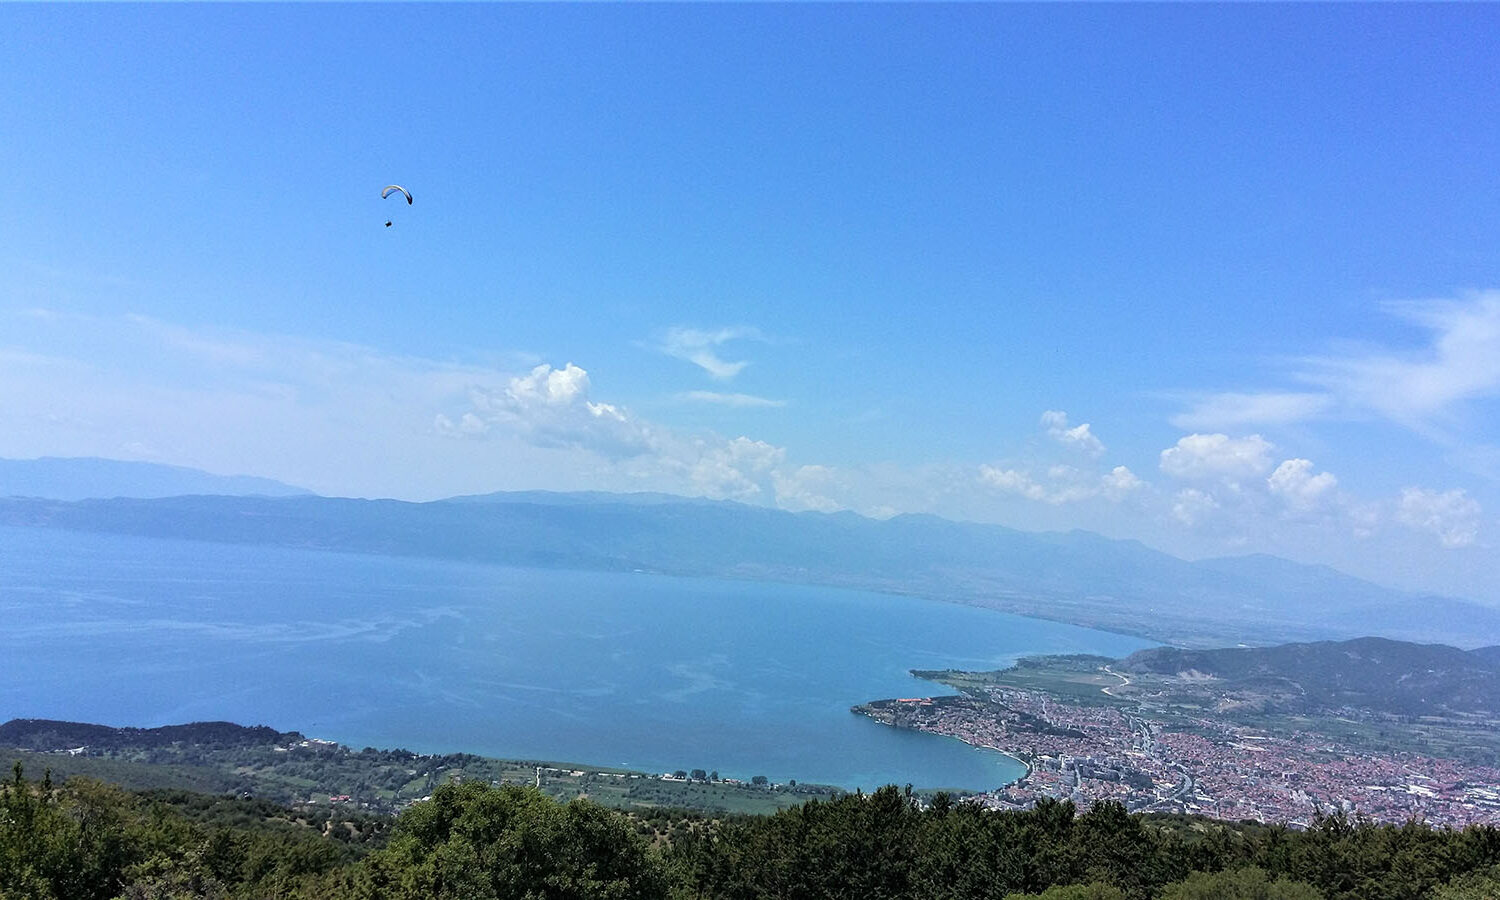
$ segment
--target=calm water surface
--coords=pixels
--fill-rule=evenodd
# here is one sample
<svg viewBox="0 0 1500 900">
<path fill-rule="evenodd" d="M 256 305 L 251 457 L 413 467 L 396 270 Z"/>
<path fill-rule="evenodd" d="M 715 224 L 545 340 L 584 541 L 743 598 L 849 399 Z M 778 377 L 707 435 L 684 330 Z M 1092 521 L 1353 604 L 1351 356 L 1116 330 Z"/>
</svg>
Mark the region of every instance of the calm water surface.
<svg viewBox="0 0 1500 900">
<path fill-rule="evenodd" d="M 880 697 L 926 695 L 942 688 L 909 677 L 909 668 L 995 668 L 1031 653 L 1086 652 L 1120 656 L 1149 644 L 1139 639 L 939 602 L 828 588 L 623 574 L 558 571 L 0 527 L 0 718 L 37 717 L 148 726 L 203 720 L 264 724 L 355 745 L 594 763 L 658 771 L 702 767 L 732 778 L 755 775 L 869 788 L 885 783 L 987 789 L 1016 778 L 1023 769 L 1013 759 L 951 740 L 883 727 L 848 711 L 851 705 Z"/>
</svg>

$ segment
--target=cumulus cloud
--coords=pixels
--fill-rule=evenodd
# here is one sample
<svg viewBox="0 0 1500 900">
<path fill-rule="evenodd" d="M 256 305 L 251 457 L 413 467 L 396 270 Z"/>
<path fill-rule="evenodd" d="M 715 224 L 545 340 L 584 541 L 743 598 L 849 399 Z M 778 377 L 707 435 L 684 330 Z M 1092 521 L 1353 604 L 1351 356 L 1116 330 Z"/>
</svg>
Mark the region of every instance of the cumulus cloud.
<svg viewBox="0 0 1500 900">
<path fill-rule="evenodd" d="M 1144 486 L 1144 482 L 1124 465 L 1118 465 L 1101 478 L 1101 489 L 1104 495 L 1109 499 L 1117 501 L 1123 499 Z"/>
<path fill-rule="evenodd" d="M 804 465 L 789 471 L 776 473 L 773 480 L 777 504 L 781 508 L 796 512 L 811 511 L 830 513 L 845 509 L 845 504 L 831 495 L 843 492 L 846 488 L 837 471 L 832 467 L 821 465 Z"/>
<path fill-rule="evenodd" d="M 979 482 L 1005 494 L 1054 505 L 1070 504 L 1099 497 L 1118 502 L 1144 486 L 1144 482 L 1124 466 L 1117 466 L 1107 473 L 1099 475 L 1069 465 L 1057 464 L 1048 467 L 1044 477 L 1039 478 L 1024 470 L 985 464 L 978 467 Z"/>
<path fill-rule="evenodd" d="M 570 447 L 595 451 L 611 457 L 633 456 L 650 451 L 654 445 L 653 427 L 613 405 L 590 400 L 591 383 L 587 371 L 570 362 L 558 369 L 546 364 L 536 366 L 528 374 L 511 377 L 502 389 L 472 386 L 468 395 L 474 409 L 463 413 L 456 424 L 444 414 L 436 419 L 439 432 L 450 434 L 477 435 L 499 426 L 540 447 Z"/>
<path fill-rule="evenodd" d="M 785 459 L 785 449 L 742 436 L 727 441 L 701 438 L 692 442 L 692 452 L 687 454 L 689 478 L 698 492 L 712 499 L 759 500 L 767 491 L 766 482 L 771 479 L 775 470 Z"/>
<path fill-rule="evenodd" d="M 503 432 L 539 447 L 577 449 L 594 453 L 607 462 L 619 464 L 621 473 L 633 479 L 715 499 L 768 500 L 774 495 L 773 475 L 785 460 L 785 449 L 743 436 L 727 439 L 716 435 L 687 433 L 650 422 L 619 406 L 591 399 L 591 382 L 587 372 L 571 362 L 558 369 L 543 363 L 524 375 L 510 377 L 503 388 L 470 387 L 471 408 L 456 420 L 444 413 L 437 418 L 438 431 L 452 436 L 471 437 Z"/>
<path fill-rule="evenodd" d="M 1048 410 L 1041 416 L 1041 423 L 1046 429 L 1048 435 L 1063 445 L 1080 450 L 1088 455 L 1096 457 L 1103 455 L 1105 448 L 1097 436 L 1093 434 L 1089 422 L 1070 427 L 1067 414 L 1062 411 Z"/>
<path fill-rule="evenodd" d="M 1327 471 L 1313 475 L 1313 464 L 1309 459 L 1297 458 L 1283 461 L 1267 480 L 1268 491 L 1282 499 L 1292 508 L 1304 511 L 1315 509 L 1330 498 L 1337 484 L 1337 478 Z"/>
<path fill-rule="evenodd" d="M 1171 510 L 1173 518 L 1185 525 L 1192 527 L 1200 523 L 1221 506 L 1213 495 L 1195 488 L 1187 488 L 1178 492 L 1174 498 Z"/>
<path fill-rule="evenodd" d="M 358 345 L 219 329 L 189 329 L 140 317 L 9 316 L 0 311 L 0 333 L 25 350 L 0 353 L 0 456 L 109 456 L 154 454 L 165 461 L 217 471 L 261 474 L 332 494 L 422 499 L 506 488 L 653 490 L 772 502 L 774 469 L 784 465 L 784 450 L 761 441 L 671 428 L 598 396 L 590 371 L 575 363 L 527 365 L 519 371 L 398 356 Z"/>
<path fill-rule="evenodd" d="M 1344 485 L 1306 459 L 1279 454 L 1259 435 L 1230 438 L 1237 432 L 1188 434 L 1161 454 L 1166 489 L 1155 490 L 1127 467 L 1104 465 L 1059 436 L 1080 428 L 1060 413 L 1042 418 L 1047 440 L 1032 434 L 1022 458 L 991 462 L 942 461 L 925 464 L 804 465 L 783 447 L 747 436 L 727 436 L 651 421 L 609 394 L 606 379 L 574 362 L 539 365 L 531 356 L 482 365 L 420 359 L 335 342 L 216 329 L 184 329 L 146 319 L 71 315 L 21 316 L 0 313 L 0 456 L 154 456 L 166 462 L 275 477 L 325 493 L 422 499 L 499 489 L 660 490 L 827 512 L 849 508 L 869 515 L 921 512 L 1028 527 L 1085 528 L 1161 542 L 1175 552 L 1220 551 L 1240 537 L 1271 553 L 1306 549 L 1307 558 L 1363 540 L 1371 576 L 1424 564 L 1431 569 L 1485 556 L 1473 548 L 1485 540 L 1480 502 L 1463 491 L 1414 488 L 1371 501 L 1344 494 Z"/>
<path fill-rule="evenodd" d="M 786 401 L 773 399 L 742 393 L 724 393 L 699 390 L 684 392 L 677 396 L 680 400 L 741 408 L 778 408 L 786 406 Z"/>
<path fill-rule="evenodd" d="M 746 361 L 727 361 L 718 355 L 717 348 L 733 340 L 764 340 L 758 329 L 741 326 L 707 330 L 677 326 L 667 330 L 656 348 L 669 356 L 686 361 L 698 366 L 714 378 L 726 380 L 732 378 L 750 364 Z"/>
<path fill-rule="evenodd" d="M 1006 494 L 1011 494 L 1033 500 L 1045 500 L 1049 497 L 1046 490 L 1026 473 L 1012 469 L 1003 469 L 986 464 L 979 467 L 980 480 Z"/>
<path fill-rule="evenodd" d="M 1221 433 L 1195 434 L 1182 437 L 1175 446 L 1162 451 L 1160 455 L 1160 469 L 1168 475 L 1187 480 L 1219 479 L 1232 483 L 1242 479 L 1265 474 L 1271 467 L 1270 453 L 1274 446 L 1257 434 L 1241 438 L 1231 438 Z"/>
<path fill-rule="evenodd" d="M 1333 398 L 1328 394 L 1300 392 L 1280 392 L 1246 393 L 1226 392 L 1200 397 L 1190 409 L 1171 417 L 1170 421 L 1174 426 L 1191 431 L 1202 431 L 1272 425 L 1285 425 L 1313 418 L 1329 410 L 1334 404 Z"/>
<path fill-rule="evenodd" d="M 1460 489 L 1441 492 L 1414 487 L 1408 487 L 1402 491 L 1396 511 L 1397 521 L 1414 529 L 1429 532 L 1437 536 L 1444 547 L 1457 548 L 1472 545 L 1477 539 L 1480 523 L 1481 505 Z"/>
</svg>

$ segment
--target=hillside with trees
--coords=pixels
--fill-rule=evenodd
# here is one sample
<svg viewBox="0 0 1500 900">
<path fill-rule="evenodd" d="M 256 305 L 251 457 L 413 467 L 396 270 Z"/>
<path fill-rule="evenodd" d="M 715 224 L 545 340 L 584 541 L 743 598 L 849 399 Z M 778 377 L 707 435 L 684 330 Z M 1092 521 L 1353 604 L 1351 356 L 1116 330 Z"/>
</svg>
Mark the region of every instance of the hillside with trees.
<svg viewBox="0 0 1500 900">
<path fill-rule="evenodd" d="M 1219 681 L 1218 689 L 1253 686 L 1279 694 L 1282 706 L 1311 711 L 1349 707 L 1401 715 L 1500 715 L 1500 656 L 1494 647 L 1465 651 L 1446 645 L 1414 643 L 1371 637 L 1339 642 L 1326 641 L 1265 647 L 1198 650 L 1163 647 L 1141 650 L 1113 666 L 1126 673 L 1213 678 Z"/>
<path fill-rule="evenodd" d="M 331 900 L 645 900 L 649 898 L 829 898 L 833 900 L 1237 900 L 1463 900 L 1500 895 L 1500 829 L 1435 830 L 1417 823 L 1377 826 L 1336 816 L 1319 819 L 1309 830 L 1134 815 L 1107 801 L 1080 815 L 1070 803 L 1046 802 L 1026 812 L 991 812 L 940 796 L 928 805 L 894 787 L 803 804 L 769 816 L 710 819 L 690 814 L 631 816 L 579 799 L 560 804 L 527 787 L 449 782 L 393 820 L 342 820 L 253 801 L 169 792 L 133 793 L 88 779 L 28 781 L 18 766 L 0 789 L 0 895 L 10 900 L 92 900 L 164 898 Z"/>
</svg>

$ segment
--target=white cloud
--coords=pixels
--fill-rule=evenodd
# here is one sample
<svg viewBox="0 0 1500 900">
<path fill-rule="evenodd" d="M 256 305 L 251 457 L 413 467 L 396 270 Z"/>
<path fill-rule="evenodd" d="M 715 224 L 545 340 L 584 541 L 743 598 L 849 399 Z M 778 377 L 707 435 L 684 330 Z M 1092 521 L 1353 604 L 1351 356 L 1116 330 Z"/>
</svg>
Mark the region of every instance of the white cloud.
<svg viewBox="0 0 1500 900">
<path fill-rule="evenodd" d="M 1352 534 L 1357 538 L 1362 540 L 1367 539 L 1374 535 L 1382 523 L 1384 516 L 1382 504 L 1375 502 L 1358 502 L 1349 505 L 1346 510 L 1347 520 Z"/>
<path fill-rule="evenodd" d="M 1410 527 L 1437 535 L 1443 546 L 1451 548 L 1467 547 L 1476 541 L 1480 525 L 1481 505 L 1460 489 L 1441 492 L 1412 487 L 1402 490 L 1396 513 L 1397 521 Z"/>
<path fill-rule="evenodd" d="M 1336 564 L 1365 553 L 1355 571 L 1375 577 L 1429 578 L 1451 590 L 1494 590 L 1493 566 L 1485 570 L 1480 496 L 1415 488 L 1374 502 L 1347 495 L 1342 484 L 1301 458 L 1281 459 L 1260 435 L 1188 434 L 1161 455 L 1163 475 L 1193 479 L 1157 491 L 1125 466 L 1108 466 L 1033 435 L 1026 448 L 1041 458 L 1008 459 L 983 466 L 958 460 L 920 464 L 800 465 L 790 450 L 749 436 L 724 436 L 647 420 L 608 393 L 605 379 L 574 362 L 544 365 L 514 357 L 493 365 L 459 364 L 391 354 L 351 344 L 219 329 L 185 329 L 141 318 L 0 313 L 0 456 L 152 456 L 164 462 L 273 477 L 331 494 L 423 499 L 501 489 L 656 490 L 773 504 L 790 510 L 852 510 L 875 515 L 921 512 L 1028 528 L 1088 528 L 1189 554 L 1221 552 L 1242 536 L 1256 549 Z M 1042 421 L 1065 432 L 1078 428 L 1059 414 Z M 1290 516 L 1299 503 L 1316 507 L 1318 515 Z M 1479 574 L 1447 576 L 1442 567 Z"/>
<path fill-rule="evenodd" d="M 588 372 L 570 362 L 558 369 L 543 363 L 524 375 L 509 378 L 504 388 L 497 390 L 478 385 L 470 387 L 469 396 L 473 409 L 462 414 L 457 430 L 469 435 L 481 434 L 499 426 L 539 447 L 571 447 L 595 451 L 612 458 L 639 455 L 655 448 L 654 428 L 612 404 L 594 402 L 588 398 L 591 386 Z M 440 431 L 452 433 L 451 421 L 445 415 L 437 420 Z"/>
<path fill-rule="evenodd" d="M 743 436 L 727 439 L 711 434 L 691 434 L 647 421 L 616 405 L 590 400 L 591 383 L 587 371 L 569 362 L 561 368 L 541 364 L 525 375 L 510 378 L 502 390 L 471 387 L 469 397 L 474 410 L 464 413 L 455 425 L 447 415 L 439 417 L 440 430 L 465 436 L 488 433 L 495 428 L 543 448 L 570 448 L 588 451 L 621 466 L 621 472 L 630 478 L 685 493 L 718 499 L 761 500 L 773 497 L 772 475 L 785 459 L 785 449 Z M 475 418 L 484 426 L 483 432 L 474 426 Z"/>
<path fill-rule="evenodd" d="M 1375 411 L 1400 423 L 1420 427 L 1452 412 L 1455 406 L 1465 401 L 1500 396 L 1500 291 L 1486 291 L 1458 300 L 1412 302 L 1389 305 L 1390 310 L 1427 330 L 1431 336 L 1429 345 L 1412 353 L 1381 349 L 1350 352 L 1306 359 L 1302 378 L 1325 387 L 1350 404 Z"/>
<path fill-rule="evenodd" d="M 1220 505 L 1213 495 L 1195 488 L 1187 488 L 1178 492 L 1174 499 L 1171 511 L 1174 518 L 1183 524 L 1192 527 L 1203 521 L 1213 512 L 1218 509 Z"/>
<path fill-rule="evenodd" d="M 387 354 L 357 345 L 217 329 L 192 330 L 140 317 L 94 317 L 61 314 L 10 318 L 0 332 L 24 349 L 0 349 L 0 456 L 94 456 L 145 455 L 147 446 L 160 460 L 218 471 L 265 475 L 328 493 L 420 499 L 492 490 L 543 487 L 555 489 L 658 490 L 770 502 L 771 472 L 784 463 L 785 450 L 759 441 L 678 430 L 644 419 L 625 407 L 596 398 L 590 373 L 575 363 L 530 366 L 519 374 L 488 366 L 454 364 Z"/>
<path fill-rule="evenodd" d="M 528 375 L 512 378 L 506 390 L 507 396 L 511 398 L 518 407 L 542 405 L 554 407 L 564 407 L 587 395 L 590 385 L 587 372 L 569 361 L 561 370 L 545 364 L 536 366 Z"/>
<path fill-rule="evenodd" d="M 404 357 L 346 343 L 210 328 L 191 330 L 139 316 L 97 316 L 57 313 L 0 321 L 5 340 L 23 345 L 29 352 L 0 356 L 0 456 L 25 457 L 44 455 L 120 457 L 150 454 L 162 461 L 220 472 L 265 475 L 328 493 L 422 498 L 523 484 L 474 477 L 497 468 L 495 447 L 441 439 L 435 416 L 465 394 L 470 385 L 506 377 L 493 368 Z M 518 445 L 501 449 L 511 465 L 547 478 L 557 473 Z M 485 424 L 456 413 L 448 421 L 452 431 L 478 436 Z"/>
<path fill-rule="evenodd" d="M 1102 476 L 1102 492 L 1109 499 L 1118 501 L 1143 487 L 1145 483 L 1125 466 L 1120 465 L 1114 467 L 1110 472 Z"/>
<path fill-rule="evenodd" d="M 764 340 L 758 329 L 740 326 L 706 330 L 678 326 L 668 329 L 656 348 L 668 356 L 694 363 L 716 379 L 731 379 L 750 364 L 746 361 L 727 361 L 719 356 L 715 349 L 726 343 L 735 340 Z"/>
<path fill-rule="evenodd" d="M 471 412 L 464 412 L 456 423 L 446 415 L 441 413 L 437 414 L 434 419 L 434 430 L 439 434 L 446 437 L 469 438 L 476 438 L 481 437 L 489 431 L 490 426 L 478 416 Z"/>
<path fill-rule="evenodd" d="M 1334 400 L 1328 394 L 1287 392 L 1243 393 L 1227 392 L 1200 397 L 1191 409 L 1170 418 L 1174 426 L 1191 431 L 1203 431 L 1267 425 L 1285 425 L 1313 418 L 1325 412 L 1333 406 Z"/>
<path fill-rule="evenodd" d="M 1038 501 L 1046 500 L 1048 496 L 1046 489 L 1036 482 L 1026 473 L 1012 469 L 1002 469 L 987 464 L 979 466 L 979 478 L 985 483 L 1007 494 L 1011 494 Z"/>
<path fill-rule="evenodd" d="M 1458 442 L 1445 432 L 1466 403 L 1500 397 L 1500 291 L 1490 290 L 1454 299 L 1391 303 L 1386 310 L 1424 330 L 1427 339 L 1415 349 L 1397 349 L 1389 346 L 1349 345 L 1334 352 L 1300 358 L 1284 369 L 1285 377 L 1318 387 L 1318 391 L 1225 392 L 1199 397 L 1191 408 L 1170 418 L 1175 426 L 1196 431 L 1284 425 L 1309 420 L 1334 412 L 1375 414 L 1449 444 Z"/>
<path fill-rule="evenodd" d="M 767 484 L 776 468 L 785 461 L 785 449 L 741 436 L 730 440 L 701 439 L 691 442 L 696 458 L 689 457 L 689 477 L 697 492 L 716 499 L 754 500 L 768 493 Z"/>
<path fill-rule="evenodd" d="M 1124 466 L 1117 466 L 1106 474 L 1098 475 L 1064 464 L 1051 465 L 1042 480 L 1027 471 L 985 464 L 979 467 L 979 481 L 1003 493 L 1057 506 L 1079 502 L 1099 497 L 1118 502 L 1143 486 L 1144 482 Z"/>
<path fill-rule="evenodd" d="M 1337 483 L 1336 477 L 1327 471 L 1313 475 L 1313 464 L 1309 459 L 1296 458 L 1283 461 L 1267 480 L 1268 488 L 1272 494 L 1282 498 L 1291 508 L 1304 511 L 1315 509 L 1331 497 Z"/>
<path fill-rule="evenodd" d="M 680 393 L 677 398 L 686 401 L 698 402 L 740 408 L 778 408 L 786 406 L 786 401 L 773 399 L 742 393 L 725 393 L 696 390 Z"/>
<path fill-rule="evenodd" d="M 1070 428 L 1067 415 L 1064 411 L 1048 410 L 1041 416 L 1041 424 L 1046 427 L 1048 435 L 1063 445 L 1074 448 L 1095 457 L 1101 456 L 1105 451 L 1104 445 L 1091 431 L 1088 422 Z"/>
<path fill-rule="evenodd" d="M 1210 434 L 1191 434 L 1180 439 L 1175 446 L 1162 451 L 1160 455 L 1160 469 L 1168 475 L 1188 480 L 1219 479 L 1232 484 L 1243 478 L 1261 475 L 1271 468 L 1270 452 L 1274 446 L 1257 434 L 1242 438 L 1233 439 L 1222 433 Z"/>
<path fill-rule="evenodd" d="M 835 512 L 846 508 L 845 504 L 830 494 L 842 493 L 846 488 L 835 469 L 821 465 L 804 465 L 790 471 L 776 473 L 773 480 L 778 507 L 792 511 L 814 511 L 828 513 Z"/>
</svg>

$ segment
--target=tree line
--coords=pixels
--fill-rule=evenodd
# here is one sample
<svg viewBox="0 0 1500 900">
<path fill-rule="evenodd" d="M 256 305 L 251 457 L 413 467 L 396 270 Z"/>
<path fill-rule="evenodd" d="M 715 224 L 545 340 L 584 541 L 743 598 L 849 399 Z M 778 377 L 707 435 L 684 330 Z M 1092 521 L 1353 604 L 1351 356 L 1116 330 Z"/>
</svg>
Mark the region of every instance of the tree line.
<svg viewBox="0 0 1500 900">
<path fill-rule="evenodd" d="M 770 816 L 711 818 L 683 812 L 631 816 L 581 799 L 559 804 L 529 786 L 448 783 L 395 818 L 341 819 L 337 813 L 294 810 L 258 801 L 169 792 L 137 794 L 87 779 L 27 781 L 18 766 L 0 788 L 0 898 L 11 900 L 154 900 L 254 898 L 380 900 L 599 900 L 784 898 L 788 900 L 1276 900 L 1467 900 L 1500 897 L 1500 829 L 1484 826 L 1456 830 L 1372 824 L 1337 815 L 1320 818 L 1309 829 L 1130 814 L 1117 803 L 1102 803 L 1081 814 L 1068 802 L 1045 802 L 1025 812 L 992 812 L 940 795 L 929 805 L 894 787 L 812 801 Z"/>
</svg>

